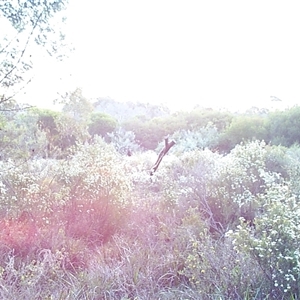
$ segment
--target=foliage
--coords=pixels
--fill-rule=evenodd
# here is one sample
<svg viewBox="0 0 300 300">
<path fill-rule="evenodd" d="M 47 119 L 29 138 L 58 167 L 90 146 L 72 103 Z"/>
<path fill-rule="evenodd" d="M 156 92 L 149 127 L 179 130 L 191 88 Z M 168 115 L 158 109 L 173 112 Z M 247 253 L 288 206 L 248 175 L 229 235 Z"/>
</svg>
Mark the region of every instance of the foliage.
<svg viewBox="0 0 300 300">
<path fill-rule="evenodd" d="M 187 151 L 192 151 L 198 149 L 202 149 L 207 148 L 214 149 L 218 145 L 219 139 L 219 134 L 217 128 L 210 123 L 205 127 L 203 127 L 196 130 L 183 130 L 177 131 L 171 136 L 176 142 L 176 146 L 175 150 L 177 154 L 183 153 Z"/>
<path fill-rule="evenodd" d="M 126 179 L 126 177 L 122 171 L 122 165 L 120 162 L 120 158 L 111 146 L 106 144 L 101 138 L 96 138 L 92 144 L 78 144 L 74 149 L 75 153 L 68 159 L 63 162 L 63 169 L 59 177 L 62 183 L 72 188 L 69 193 L 69 198 L 79 198 L 83 197 L 92 201 L 96 200 L 100 197 L 108 197 L 117 201 L 117 203 L 126 203 L 126 191 L 130 191 L 130 184 Z"/>
<path fill-rule="evenodd" d="M 223 134 L 220 143 L 220 148 L 226 151 L 230 150 L 243 141 L 260 140 L 267 140 L 267 132 L 265 126 L 265 118 L 256 114 L 255 116 L 236 116 L 232 121 L 226 130 Z"/>
<path fill-rule="evenodd" d="M 165 133 L 161 128 L 158 128 L 152 124 L 150 124 L 150 121 L 145 120 L 142 118 L 134 118 L 123 123 L 122 126 L 126 131 L 130 131 L 134 133 L 137 141 L 139 145 L 145 149 L 149 149 L 154 150 L 159 142 L 161 140 Z"/>
<path fill-rule="evenodd" d="M 265 289 L 269 294 L 273 298 L 279 299 L 288 297 L 288 295 L 299 296 L 299 233 L 299 222 L 300 214 L 299 205 L 289 190 L 287 185 L 275 184 L 272 180 L 269 183 L 270 187 L 265 195 L 260 195 L 259 200 L 263 207 L 263 213 L 255 219 L 255 230 L 254 232 L 242 223 L 234 232 L 227 233 L 232 237 L 237 251 L 250 254 L 264 272 L 265 282 Z"/>
<path fill-rule="evenodd" d="M 47 141 L 47 145 L 45 148 L 43 157 L 54 157 L 57 152 L 57 147 L 59 146 L 60 134 L 58 126 L 58 121 L 60 114 L 60 113 L 48 110 L 44 110 L 32 109 L 32 113 L 37 115 L 38 120 L 37 121 L 37 125 L 42 132 L 46 135 Z"/>
<path fill-rule="evenodd" d="M 89 137 L 86 127 L 82 123 L 77 121 L 73 118 L 63 113 L 49 110 L 31 109 L 24 111 L 14 113 L 13 117 L 9 117 L 3 118 L 2 125 L 2 129 L 0 133 L 1 144 L 0 149 L 2 149 L 2 159 L 29 158 L 60 158 L 65 156 L 68 149 L 77 142 L 85 142 Z"/>
<path fill-rule="evenodd" d="M 166 158 L 163 167 L 155 176 L 155 182 L 159 182 L 158 187 L 161 192 L 165 195 L 164 200 L 167 206 L 163 209 L 170 209 L 188 206 L 197 207 L 210 222 L 211 230 L 223 234 L 227 229 L 231 228 L 237 224 L 241 215 L 249 221 L 253 220 L 259 210 L 259 206 L 255 199 L 256 195 L 264 193 L 266 188 L 266 181 L 268 177 L 272 175 L 266 168 L 265 159 L 267 151 L 264 143 L 256 141 L 245 145 L 239 145 L 229 154 L 225 156 L 212 152 L 206 148 L 203 152 L 199 150 L 187 152 L 176 158 Z M 273 175 L 280 180 L 279 175 Z"/>
<path fill-rule="evenodd" d="M 264 111 L 257 114 L 250 112 L 232 114 L 228 112 L 217 111 L 210 109 L 196 109 L 190 112 L 178 112 L 164 116 L 153 118 L 149 120 L 147 116 L 139 116 L 123 122 L 122 126 L 125 130 L 134 132 L 136 139 L 142 147 L 148 150 L 154 150 L 161 141 L 165 135 L 173 135 L 176 131 L 191 132 L 197 132 L 203 128 L 208 128 L 212 127 L 216 129 L 219 135 L 217 146 L 216 148 L 223 153 L 227 153 L 239 143 L 244 142 L 258 140 L 263 140 L 274 145 L 290 146 L 300 141 L 297 132 L 299 116 L 299 108 L 297 106 L 283 112 L 268 112 Z"/>
<path fill-rule="evenodd" d="M 7 162 L 1 162 L 1 190 L 0 197 L 1 203 L 0 212 L 3 216 L 1 242 L 6 247 L 15 251 L 20 248 L 24 249 L 22 255 L 30 254 L 37 247 L 44 245 L 54 250 L 61 247 L 74 239 L 73 246 L 75 241 L 81 241 L 88 245 L 93 245 L 101 243 L 114 233 L 125 217 L 127 204 L 126 191 L 130 191 L 130 184 L 125 176 L 117 154 L 100 139 L 91 145 L 78 145 L 76 154 L 72 155 L 67 159 L 58 161 L 44 160 L 32 160 L 18 165 L 11 161 Z M 33 239 L 26 238 L 25 223 L 34 229 Z M 19 220 L 23 213 L 30 216 L 24 222 Z M 61 232 L 59 241 L 55 241 L 54 236 Z"/>
<path fill-rule="evenodd" d="M 288 178 L 287 165 L 288 165 L 287 152 L 288 148 L 287 148 L 283 146 L 269 145 L 267 146 L 266 165 L 267 169 L 272 172 L 278 173 L 284 178 Z"/>
<path fill-rule="evenodd" d="M 6 157 L 0 161 L 0 297 L 7 300 L 10 296 L 19 299 L 183 299 L 299 299 L 299 185 L 299 169 L 300 155 L 298 146 L 287 147 L 267 144 L 257 140 L 239 143 L 229 152 L 220 153 L 214 148 L 221 134 L 226 134 L 226 128 L 221 132 L 215 122 L 192 129 L 187 127 L 173 134 L 176 144 L 164 158 L 157 172 L 150 176 L 150 170 L 157 158 L 157 152 L 139 149 L 134 133 L 120 128 L 107 135 L 108 141 L 96 135 L 90 140 L 85 124 L 92 114 L 82 107 L 81 114 L 59 113 L 41 110 L 31 110 L 21 113 L 11 112 L 1 116 L 1 152 Z M 147 123 L 156 126 L 158 136 L 175 127 L 175 121 L 165 125 L 160 118 Z M 53 145 L 61 148 L 61 156 L 42 156 L 51 136 Z M 29 155 L 25 152 L 34 145 L 39 154 Z M 155 135 L 149 131 L 149 145 L 154 146 Z M 128 147 L 133 150 L 131 156 L 125 155 Z"/>
<path fill-rule="evenodd" d="M 108 138 L 109 136 L 110 142 L 118 152 L 124 155 L 126 155 L 131 156 L 133 152 L 136 152 L 142 149 L 140 147 L 136 142 L 135 139 L 135 135 L 134 133 L 130 131 L 126 131 L 122 128 L 118 128 L 118 129 L 111 133 L 107 133 Z"/>
<path fill-rule="evenodd" d="M 292 193 L 296 195 L 299 200 L 300 194 L 300 187 L 299 183 L 300 175 L 300 149 L 299 145 L 294 144 L 293 146 L 288 149 L 287 150 L 284 164 L 283 164 L 288 175 L 289 183 L 290 181 L 290 186 Z"/>
<path fill-rule="evenodd" d="M 38 119 L 37 123 L 40 129 L 44 131 L 49 132 L 49 134 L 53 136 L 58 134 L 58 131 L 57 126 L 55 122 L 55 119 L 58 117 L 59 113 L 57 112 L 52 111 L 48 110 L 44 110 L 32 109 L 32 112 L 38 115 Z"/>
<path fill-rule="evenodd" d="M 5 160 L 11 159 L 13 160 L 20 159 L 24 160 L 35 157 L 43 157 L 45 154 L 45 150 L 47 147 L 47 137 L 45 133 L 41 129 L 38 125 L 38 117 L 34 114 L 24 111 L 22 112 L 15 113 L 13 118 L 3 118 L 3 120 L 0 132 L 0 145 L 1 155 L 0 159 Z"/>
<path fill-rule="evenodd" d="M 93 109 L 92 103 L 83 95 L 82 90 L 81 88 L 76 88 L 75 90 L 71 92 L 66 94 L 60 102 L 63 106 L 62 111 L 69 115 L 78 121 L 85 122 L 89 119 L 89 115 L 90 115 Z"/>
<path fill-rule="evenodd" d="M 152 150 L 156 149 L 157 145 L 163 140 L 165 136 L 173 133 L 181 128 L 185 128 L 185 121 L 176 114 L 165 117 L 160 117 L 154 118 L 150 120 L 146 120 L 142 118 L 135 118 L 129 121 L 124 122 L 122 125 L 123 128 L 128 131 L 132 131 L 135 134 L 137 142 L 145 149 Z"/>
<path fill-rule="evenodd" d="M 107 134 L 111 133 L 115 130 L 117 125 L 117 121 L 112 117 L 106 114 L 102 113 L 92 113 L 91 116 L 91 120 L 88 126 L 88 130 L 91 136 L 100 135 L 98 136 L 106 137 Z"/>
<path fill-rule="evenodd" d="M 299 198 L 300 194 L 300 188 L 299 184 L 300 174 L 300 150 L 299 145 L 295 144 L 289 148 L 282 146 L 272 146 L 268 147 L 267 151 L 266 163 L 268 170 L 278 173 L 284 178 L 289 181 L 291 191 Z"/>
<path fill-rule="evenodd" d="M 291 108 L 284 111 L 277 111 L 269 115 L 267 126 L 269 134 L 269 140 L 273 143 L 271 144 L 286 146 L 288 147 L 296 143 L 300 143 L 300 135 L 299 131 L 300 121 L 300 106 L 296 106 Z"/>
<path fill-rule="evenodd" d="M 1 285 L 0 294 L 1 299 L 37 299 L 35 298 L 47 299 L 52 298 L 57 299 L 72 297 L 76 297 L 76 295 L 80 290 L 80 286 L 76 292 L 76 290 L 68 289 L 75 279 L 71 271 L 64 268 L 67 258 L 66 253 L 59 251 L 52 252 L 51 250 L 45 249 L 38 253 L 36 259 L 20 261 L 15 255 L 7 255 L 4 257 L 4 261 L 0 268 Z"/>
<path fill-rule="evenodd" d="M 47 20 L 53 16 L 57 12 L 63 9 L 67 2 L 65 1 L 44 1 L 43 3 L 39 2 L 37 3 L 33 2 L 29 2 L 7 3 L 1 3 L 0 10 L 4 17 L 8 19 L 15 29 L 21 32 L 25 30 L 26 26 L 33 25 L 38 22 L 37 26 L 41 32 L 49 30 Z"/>
<path fill-rule="evenodd" d="M 158 105 L 147 103 L 119 102 L 115 100 L 108 97 L 104 98 L 98 98 L 96 102 L 94 102 L 95 111 L 104 113 L 110 115 L 114 118 L 119 122 L 125 122 L 131 119 L 142 117 L 144 117 L 147 121 L 152 119 L 158 117 L 168 116 L 170 113 L 168 108 L 162 105 Z"/>
<path fill-rule="evenodd" d="M 211 124 L 218 129 L 219 132 L 221 132 L 227 128 L 231 122 L 233 117 L 233 116 L 230 112 L 224 111 L 214 110 L 210 108 L 197 108 L 188 113 L 187 114 L 186 112 L 184 117 L 188 126 L 188 129 L 192 129 L 192 130 L 205 127 Z"/>
<path fill-rule="evenodd" d="M 12 92 L 8 88 L 14 85 L 20 84 L 24 81 L 26 85 L 30 81 L 30 77 L 26 74 L 33 67 L 33 63 L 31 55 L 27 49 L 35 49 L 36 45 L 40 45 L 51 55 L 55 55 L 61 58 L 63 45 L 65 46 L 65 38 L 57 24 L 63 24 L 63 17 L 61 20 L 55 19 L 56 23 L 51 22 L 55 14 L 57 17 L 61 11 L 66 7 L 68 1 L 63 0 L 55 1 L 48 0 L 39 2 L 31 1 L 2 1 L 0 4 L 0 14 L 1 27 L 5 28 L 6 35 L 2 34 L 0 44 L 0 85 L 3 89 L 3 95 L 0 99 L 0 110 L 4 110 L 9 109 L 10 105 L 14 96 L 23 86 L 19 86 Z M 19 109 L 19 106 L 15 106 L 11 109 Z"/>
<path fill-rule="evenodd" d="M 201 224 L 201 219 L 195 210 L 191 210 L 183 220 L 185 226 L 189 225 L 189 229 L 194 228 L 194 232 L 188 229 L 189 239 L 186 250 L 182 254 L 184 257 L 184 268 L 179 272 L 187 278 L 191 286 L 201 294 L 204 299 L 216 299 L 220 298 L 229 299 L 252 299 L 260 285 L 260 281 L 263 276 L 262 272 L 252 273 L 257 266 L 248 258 L 236 252 L 228 240 L 216 240 L 212 239 L 206 227 Z"/>
</svg>

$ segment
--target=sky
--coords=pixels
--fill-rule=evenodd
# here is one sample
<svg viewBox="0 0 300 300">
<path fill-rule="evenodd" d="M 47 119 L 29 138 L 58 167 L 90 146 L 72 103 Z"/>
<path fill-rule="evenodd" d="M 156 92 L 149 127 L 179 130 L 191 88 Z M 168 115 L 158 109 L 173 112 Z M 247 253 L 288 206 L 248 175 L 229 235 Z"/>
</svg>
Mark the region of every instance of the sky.
<svg viewBox="0 0 300 300">
<path fill-rule="evenodd" d="M 153 0 L 149 1 L 138 0 L 114 1 L 72 0 L 67 12 L 68 20 L 66 30 L 69 39 L 74 43 L 75 51 L 62 63 L 54 63 L 43 59 L 36 69 L 36 77 L 26 92 L 27 101 L 40 106 L 50 105 L 58 92 L 62 93 L 80 87 L 88 98 L 109 97 L 118 101 L 142 102 L 167 105 L 172 109 L 190 109 L 195 106 L 240 109 L 252 107 L 289 106 L 300 103 L 300 45 L 299 40 L 300 22 L 298 1 L 257 0 L 247 1 L 234 0 L 220 1 L 216 0 L 204 1 Z M 283 101 L 271 101 L 271 96 L 275 96 Z"/>
</svg>

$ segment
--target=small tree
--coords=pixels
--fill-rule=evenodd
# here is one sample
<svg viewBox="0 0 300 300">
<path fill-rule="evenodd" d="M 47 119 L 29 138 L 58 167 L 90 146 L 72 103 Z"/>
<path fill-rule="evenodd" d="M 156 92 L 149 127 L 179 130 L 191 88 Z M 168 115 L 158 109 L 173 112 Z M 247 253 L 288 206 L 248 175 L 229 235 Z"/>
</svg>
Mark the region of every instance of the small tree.
<svg viewBox="0 0 300 300">
<path fill-rule="evenodd" d="M 93 136 L 98 135 L 104 137 L 109 133 L 111 133 L 115 130 L 117 125 L 117 121 L 112 117 L 109 115 L 102 113 L 93 113 L 91 116 L 91 120 L 88 129 L 89 133 Z"/>
<path fill-rule="evenodd" d="M 236 116 L 232 121 L 221 137 L 220 148 L 226 151 L 233 149 L 235 146 L 243 141 L 263 140 L 267 140 L 267 130 L 265 125 L 266 121 L 265 117 L 259 116 Z"/>
</svg>

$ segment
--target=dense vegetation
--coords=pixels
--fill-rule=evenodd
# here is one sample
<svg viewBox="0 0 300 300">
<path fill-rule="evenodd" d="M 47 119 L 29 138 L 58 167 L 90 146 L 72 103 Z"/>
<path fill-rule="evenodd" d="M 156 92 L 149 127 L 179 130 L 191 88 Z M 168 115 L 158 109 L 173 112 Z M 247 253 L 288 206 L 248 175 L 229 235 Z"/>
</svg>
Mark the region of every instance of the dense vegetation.
<svg viewBox="0 0 300 300">
<path fill-rule="evenodd" d="M 233 113 L 200 108 L 190 112 L 171 113 L 165 108 L 160 109 L 156 106 L 127 103 L 121 110 L 118 102 L 106 100 L 91 104 L 78 89 L 65 99 L 62 111 L 43 110 L 36 108 L 19 111 L 1 111 L 0 119 L 0 299 L 299 299 L 300 266 L 299 235 L 300 210 L 299 205 L 300 189 L 299 106 L 284 111 Z M 166 134 L 176 140 L 176 144 L 165 157 L 154 176 L 148 175 Z"/>
<path fill-rule="evenodd" d="M 15 102 L 15 95 L 30 82 L 34 59 L 31 55 L 41 49 L 60 60 L 70 48 L 61 27 L 64 22 L 63 11 L 69 2 L 64 0 L 46 0 L 42 1 L 5 1 L 0 4 L 1 21 L 6 20 L 5 27 L 11 29 L 2 34 L 0 45 L 0 299 L 299 299 L 300 260 L 299 243 L 300 152 L 299 145 L 300 108 L 296 107 L 283 111 L 271 112 L 254 108 L 244 113 L 235 113 L 197 107 L 193 111 L 171 113 L 166 107 L 140 103 L 120 103 L 108 98 L 99 98 L 94 104 L 77 89 L 61 98 L 62 111 L 55 111 L 35 108 Z M 150 172 L 166 135 L 177 141 L 152 177 Z"/>
</svg>

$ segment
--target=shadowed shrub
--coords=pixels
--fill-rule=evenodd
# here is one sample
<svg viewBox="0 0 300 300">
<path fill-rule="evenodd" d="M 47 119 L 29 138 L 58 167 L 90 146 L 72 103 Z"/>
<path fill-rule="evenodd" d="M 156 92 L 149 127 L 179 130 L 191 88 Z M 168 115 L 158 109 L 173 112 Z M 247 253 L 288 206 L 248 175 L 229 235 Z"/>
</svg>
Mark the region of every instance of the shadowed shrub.
<svg viewBox="0 0 300 300">
<path fill-rule="evenodd" d="M 97 201 L 79 200 L 70 201 L 66 205 L 60 219 L 62 221 L 66 223 L 66 235 L 77 239 L 84 240 L 89 245 L 98 245 L 105 242 L 113 235 L 123 219 L 125 215 L 125 211 L 122 213 L 110 202 L 108 198 L 102 198 Z"/>
<path fill-rule="evenodd" d="M 40 241 L 39 233 L 32 215 L 26 211 L 23 211 L 21 215 L 17 218 L 8 217 L 4 218 L 0 221 L 0 243 L 2 251 L 4 250 L 6 252 L 12 250 L 14 254 L 22 257 L 26 256 L 31 252 L 38 248 Z"/>
</svg>

